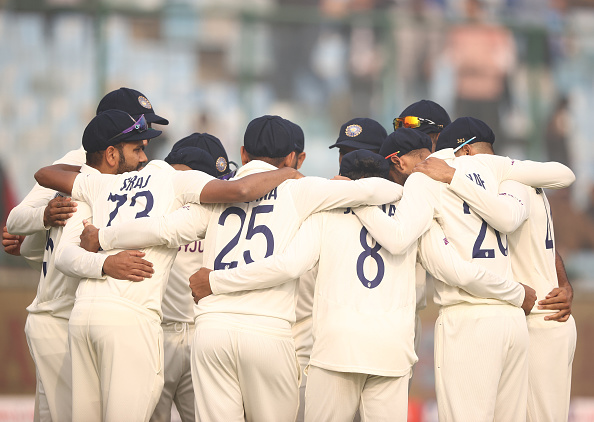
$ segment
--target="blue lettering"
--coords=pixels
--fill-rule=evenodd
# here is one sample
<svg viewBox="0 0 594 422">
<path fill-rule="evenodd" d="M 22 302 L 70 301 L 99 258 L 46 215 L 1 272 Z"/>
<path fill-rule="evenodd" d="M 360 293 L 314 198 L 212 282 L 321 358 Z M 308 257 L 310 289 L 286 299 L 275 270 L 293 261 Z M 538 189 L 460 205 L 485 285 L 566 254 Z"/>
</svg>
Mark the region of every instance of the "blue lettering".
<svg viewBox="0 0 594 422">
<path fill-rule="evenodd" d="M 151 175 L 149 175 L 146 180 L 146 181 L 142 187 L 141 185 L 141 188 L 145 188 L 147 186 L 150 179 Z"/>
<path fill-rule="evenodd" d="M 388 216 L 390 216 L 390 217 L 394 215 L 396 211 L 396 206 L 392 204 L 391 204 L 389 208 Z"/>
</svg>

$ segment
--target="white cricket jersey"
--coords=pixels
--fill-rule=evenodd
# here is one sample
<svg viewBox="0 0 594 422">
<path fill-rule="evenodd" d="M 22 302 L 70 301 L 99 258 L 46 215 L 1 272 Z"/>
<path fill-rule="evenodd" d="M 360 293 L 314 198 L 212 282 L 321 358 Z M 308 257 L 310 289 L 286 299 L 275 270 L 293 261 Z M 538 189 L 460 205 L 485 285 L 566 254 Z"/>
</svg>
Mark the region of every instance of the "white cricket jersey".
<svg viewBox="0 0 594 422">
<path fill-rule="evenodd" d="M 14 235 L 31 235 L 39 231 L 43 231 L 50 228 L 44 226 L 43 217 L 45 209 L 49 201 L 55 197 L 56 191 L 35 184 L 33 188 L 27 195 L 20 204 L 11 210 L 6 223 L 8 232 Z M 83 165 L 86 160 L 86 153 L 81 146 L 79 149 L 68 152 L 65 156 L 52 164 L 67 164 L 79 166 Z"/>
<path fill-rule="evenodd" d="M 74 304 L 75 294 L 80 277 L 71 277 L 63 273 L 57 268 L 56 263 L 57 249 L 61 243 L 65 227 L 51 227 L 47 232 L 46 241 L 42 265 L 42 269 L 35 299 L 27 309 L 31 313 L 48 313 L 55 317 L 68 319 L 72 310 Z M 84 165 L 81 168 L 81 172 L 88 174 L 99 173 L 95 168 Z"/>
<path fill-rule="evenodd" d="M 405 375 L 416 359 L 414 352 L 414 316 L 416 305 L 415 283 L 417 243 L 413 243 L 403 255 L 392 255 L 372 239 L 348 209 L 315 214 L 303 223 L 296 236 L 282 254 L 277 254 L 259 261 L 232 269 L 210 272 L 210 287 L 222 285 L 256 289 L 263 285 L 273 286 L 301 275 L 317 264 L 318 272 L 315 286 L 313 322 L 314 342 L 310 363 L 331 370 L 391 376 Z M 517 283 L 503 278 L 459 257 L 453 245 L 448 242 L 437 222 L 433 221 L 421 240 L 420 260 L 428 271 L 436 277 L 456 280 L 474 293 L 502 298 L 519 307 L 523 300 L 523 289 Z M 383 211 L 393 216 L 396 204 L 382 206 Z"/>
<path fill-rule="evenodd" d="M 141 224 L 147 224 L 147 217 L 165 215 L 189 202 L 199 203 L 201 190 L 213 177 L 198 171 L 177 171 L 163 161 L 155 160 L 150 162 L 142 170 L 118 175 L 79 175 L 75 180 L 71 197 L 87 201 L 92 209 L 94 226 L 103 227 L 139 220 Z M 155 246 L 141 250 L 146 253 L 144 259 L 153 263 L 154 275 L 138 283 L 107 277 L 101 281 L 90 279 L 82 280 L 76 293 L 77 297 L 104 297 L 127 301 L 154 311 L 161 315 L 161 302 L 171 266 L 178 250 L 162 246 Z M 98 253 L 112 255 L 121 251 L 117 249 Z"/>
<path fill-rule="evenodd" d="M 415 278 L 416 242 L 402 255 L 392 255 L 373 240 L 354 214 L 347 208 L 314 214 L 303 223 L 294 239 L 284 252 L 254 263 L 226 271 L 213 271 L 210 276 L 211 286 L 235 281 L 246 284 L 260 275 L 266 283 L 282 282 L 286 278 L 295 278 L 318 264 L 318 274 L 316 279 L 313 310 L 313 333 L 314 341 L 310 364 L 326 369 L 343 372 L 353 372 L 386 376 L 402 376 L 409 373 L 411 367 L 417 360 L 414 350 Z"/>
<path fill-rule="evenodd" d="M 316 177 L 305 177 L 300 179 L 287 180 L 260 199 L 245 203 L 184 207 L 144 228 L 143 237 L 150 237 L 147 244 L 165 244 L 171 247 L 177 247 L 202 237 L 208 228 L 204 250 L 204 266 L 208 268 L 233 268 L 241 263 L 249 263 L 270 255 L 276 251 L 282 251 L 296 232 L 300 224 L 311 214 L 318 211 L 339 207 L 356 206 L 366 203 L 377 204 L 394 201 L 401 196 L 401 187 L 384 179 L 372 178 L 355 181 L 332 181 Z M 241 286 L 225 285 L 212 286 L 213 294 L 201 300 L 195 308 L 197 316 L 209 313 L 226 314 L 235 318 L 242 315 L 252 315 L 278 318 L 278 321 L 295 322 L 295 279 L 270 288 L 263 287 L 258 293 L 246 292 Z M 122 228 L 99 231 L 100 244 L 105 248 L 116 247 L 138 247 L 142 239 L 133 233 L 141 226 L 137 223 Z M 264 171 L 276 170 L 274 166 L 255 159 L 239 169 L 236 179 Z"/>
<path fill-rule="evenodd" d="M 508 235 L 511 257 L 513 274 L 515 279 L 535 289 L 537 295 L 537 299 L 531 313 L 555 313 L 556 311 L 538 310 L 538 301 L 545 299 L 547 294 L 558 287 L 558 282 L 555 261 L 555 251 L 553 223 L 549 203 L 544 192 L 539 188 L 529 188 L 530 212 L 529 218 L 513 233 Z"/>
<path fill-rule="evenodd" d="M 204 247 L 204 240 L 196 240 L 188 244 L 179 247 L 177 254 L 169 275 L 169 278 L 162 302 L 163 323 L 177 322 L 194 323 L 194 303 L 191 290 L 189 286 L 189 280 L 190 276 L 199 270 L 202 266 Z"/>
<path fill-rule="evenodd" d="M 513 275 L 516 280 L 528 285 L 536 290 L 538 300 L 544 299 L 549 292 L 558 285 L 555 262 L 554 233 L 549 203 L 542 189 L 524 186 L 510 185 L 510 181 L 505 181 L 499 186 L 499 196 L 489 195 L 455 174 L 449 188 L 462 198 L 492 226 L 504 231 L 513 231 L 508 236 Z M 518 161 L 494 155 L 481 154 L 473 156 L 496 170 L 503 179 L 513 178 L 522 180 L 529 186 L 544 186 L 555 189 L 567 187 L 573 183 L 575 176 L 569 168 L 559 163 L 539 163 L 524 161 L 517 165 Z M 523 202 L 527 210 L 526 219 L 519 226 L 509 225 L 508 216 L 500 212 L 501 195 L 511 195 Z M 552 313 L 546 310 L 538 310 L 536 303 L 533 312 L 544 313 Z"/>
</svg>

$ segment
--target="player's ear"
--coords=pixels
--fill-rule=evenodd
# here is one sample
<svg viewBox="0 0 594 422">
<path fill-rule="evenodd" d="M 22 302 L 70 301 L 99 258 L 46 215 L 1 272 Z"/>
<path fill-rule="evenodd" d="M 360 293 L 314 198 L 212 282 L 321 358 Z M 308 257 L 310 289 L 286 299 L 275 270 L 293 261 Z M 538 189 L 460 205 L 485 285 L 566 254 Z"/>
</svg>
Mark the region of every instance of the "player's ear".
<svg viewBox="0 0 594 422">
<path fill-rule="evenodd" d="M 302 152 L 298 154 L 297 159 L 296 169 L 300 169 L 306 157 L 306 153 L 304 152 Z"/>
<path fill-rule="evenodd" d="M 391 161 L 398 171 L 403 171 L 403 168 L 402 163 L 399 157 L 395 156 L 391 156 L 393 157 L 390 157 Z"/>
<path fill-rule="evenodd" d="M 460 155 L 473 155 L 473 153 L 472 146 L 468 144 L 466 145 L 465 145 L 461 148 L 462 154 Z"/>
<path fill-rule="evenodd" d="M 249 156 L 247 152 L 244 147 L 245 146 L 241 146 L 240 149 L 240 153 L 242 164 L 243 165 L 247 164 L 250 160 Z"/>
<path fill-rule="evenodd" d="M 114 167 L 118 165 L 119 161 L 119 150 L 113 146 L 108 146 L 104 153 L 104 158 L 109 167 Z"/>
</svg>

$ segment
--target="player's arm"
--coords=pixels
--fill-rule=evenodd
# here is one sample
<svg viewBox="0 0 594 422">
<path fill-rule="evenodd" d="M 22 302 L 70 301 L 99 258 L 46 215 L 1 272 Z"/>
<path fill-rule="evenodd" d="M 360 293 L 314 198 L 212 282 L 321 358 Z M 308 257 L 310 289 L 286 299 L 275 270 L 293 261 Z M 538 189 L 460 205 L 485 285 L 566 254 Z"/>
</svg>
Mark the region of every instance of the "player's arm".
<svg viewBox="0 0 594 422">
<path fill-rule="evenodd" d="M 57 191 L 69 194 L 71 194 L 76 177 L 79 176 L 80 166 L 75 166 L 63 164 L 58 164 L 45 167 L 42 168 L 35 173 L 35 180 L 42 186 Z"/>
<path fill-rule="evenodd" d="M 460 257 L 454 245 L 448 241 L 440 225 L 434 220 L 431 224 L 431 228 L 420 238 L 418 256 L 423 267 L 436 278 L 451 286 L 459 288 L 477 297 L 502 300 L 518 307 L 526 306 L 525 310 L 531 310 L 536 297 L 534 290 L 517 282 L 506 279 L 474 263 L 466 261 Z"/>
<path fill-rule="evenodd" d="M 151 263 L 142 259 L 145 253 L 138 251 L 122 251 L 115 255 L 99 254 L 86 251 L 79 246 L 80 240 L 79 236 L 83 229 L 83 222 L 92 218 L 91 208 L 85 202 L 81 202 L 79 211 L 70 219 L 65 227 L 60 241 L 56 251 L 55 264 L 57 269 L 66 275 L 72 277 L 80 278 L 103 279 L 105 274 L 121 280 L 140 281 L 147 277 L 151 277 L 154 271 Z"/>
<path fill-rule="evenodd" d="M 176 248 L 200 239 L 204 238 L 213 207 L 206 205 L 188 204 L 169 214 L 159 217 L 148 217 L 137 219 L 113 226 L 98 229 L 98 243 L 103 250 L 119 249 L 133 249 L 159 245 L 165 245 L 170 248 Z"/>
<path fill-rule="evenodd" d="M 518 183 L 510 181 L 502 183 L 499 187 L 499 194 L 493 194 L 469 178 L 461 171 L 450 166 L 443 160 L 434 157 L 430 157 L 415 167 L 414 171 L 423 173 L 437 181 L 448 183 L 448 188 L 463 200 L 492 227 L 503 233 L 510 233 L 514 231 L 529 217 L 529 202 L 527 189 Z M 503 176 L 500 175 L 495 178 L 500 181 Z M 480 157 L 483 160 L 492 156 Z"/>
<path fill-rule="evenodd" d="M 338 208 L 355 207 L 362 205 L 378 205 L 395 202 L 402 197 L 402 186 L 381 178 L 374 177 L 355 180 L 329 180 L 317 177 L 307 177 L 300 180 L 296 185 L 295 195 L 297 199 L 295 206 L 300 216 L 306 217 L 316 212 Z M 301 198 L 307 198 L 307 200 L 298 200 Z"/>
<path fill-rule="evenodd" d="M 315 266 L 319 258 L 321 241 L 321 234 L 323 230 L 323 215 L 315 214 L 304 221 L 294 238 L 285 249 L 283 253 L 275 254 L 263 259 L 231 269 L 213 271 L 204 268 L 190 277 L 190 284 L 196 301 L 210 294 L 222 294 L 235 292 L 268 288 L 276 286 L 297 278 Z"/>
<path fill-rule="evenodd" d="M 200 196 L 200 203 L 226 203 L 247 202 L 258 199 L 265 195 L 286 180 L 291 179 L 296 179 L 304 176 L 295 169 L 290 167 L 285 167 L 277 170 L 263 172 L 246 176 L 242 178 L 228 181 L 224 181 L 216 179 L 209 181 L 202 189 Z"/>
<path fill-rule="evenodd" d="M 513 160 L 507 157 L 503 157 L 495 155 L 487 155 L 481 154 L 479 159 L 487 164 L 490 168 L 496 172 L 498 180 L 514 180 L 527 186 L 556 189 L 564 188 L 570 186 L 575 180 L 575 174 L 566 166 L 560 163 L 554 162 L 549 162 L 543 163 L 526 160 Z M 435 157 L 431 157 L 415 165 L 414 172 L 421 172 L 438 181 L 449 184 L 453 180 L 455 173 L 460 173 L 442 160 Z"/>
<path fill-rule="evenodd" d="M 530 212 L 530 200 L 528 187 L 515 181 L 511 180 L 504 181 L 500 184 L 498 193 L 489 192 L 465 176 L 459 176 L 458 171 L 449 187 L 454 193 L 463 200 L 488 223 L 491 227 L 505 234 L 512 233 L 516 230 L 528 219 Z"/>
<path fill-rule="evenodd" d="M 430 226 L 434 216 L 434 205 L 436 198 L 433 190 L 428 187 L 426 177 L 422 175 L 411 175 L 405 184 L 402 199 L 396 209 L 396 213 L 392 218 L 376 207 L 361 207 L 353 209 L 354 212 L 373 238 L 385 249 L 393 254 L 401 254 L 411 246 Z"/>
<path fill-rule="evenodd" d="M 559 287 L 552 290 L 546 297 L 546 298 L 538 302 L 538 309 L 556 310 L 560 311 L 552 315 L 545 316 L 545 320 L 549 320 L 561 322 L 566 322 L 571 314 L 571 308 L 573 297 L 573 289 L 569 282 L 567 275 L 561 256 L 556 252 L 555 260 L 558 283 Z"/>
<path fill-rule="evenodd" d="M 70 198 L 61 198 L 53 200 L 55 194 L 55 190 L 49 189 L 36 184 L 19 205 L 12 210 L 7 220 L 7 227 L 9 233 L 17 235 L 29 235 L 39 231 L 44 231 L 48 229 L 52 226 L 63 226 L 68 216 L 75 212 L 76 204 L 70 202 Z M 65 164 L 80 165 L 84 160 L 84 150 L 81 149 L 68 152 L 65 156 L 54 162 L 53 164 Z"/>
</svg>

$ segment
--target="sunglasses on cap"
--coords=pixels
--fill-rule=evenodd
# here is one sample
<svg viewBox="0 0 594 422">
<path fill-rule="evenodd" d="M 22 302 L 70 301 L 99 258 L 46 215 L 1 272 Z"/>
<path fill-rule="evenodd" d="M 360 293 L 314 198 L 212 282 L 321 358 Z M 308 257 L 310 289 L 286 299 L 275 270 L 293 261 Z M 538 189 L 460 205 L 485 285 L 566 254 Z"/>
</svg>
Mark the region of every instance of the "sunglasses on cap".
<svg viewBox="0 0 594 422">
<path fill-rule="evenodd" d="M 109 139 L 108 142 L 120 136 L 131 132 L 134 130 L 138 131 L 140 134 L 148 129 L 148 124 L 144 116 L 144 114 L 142 114 L 138 120 L 131 126 L 118 134 Z"/>
<path fill-rule="evenodd" d="M 403 117 L 398 117 L 393 120 L 394 131 L 401 127 L 408 128 L 418 128 L 423 124 L 427 124 L 434 125 L 438 127 L 443 127 L 443 125 L 440 125 L 428 119 L 418 117 L 414 116 L 407 116 Z"/>
</svg>

